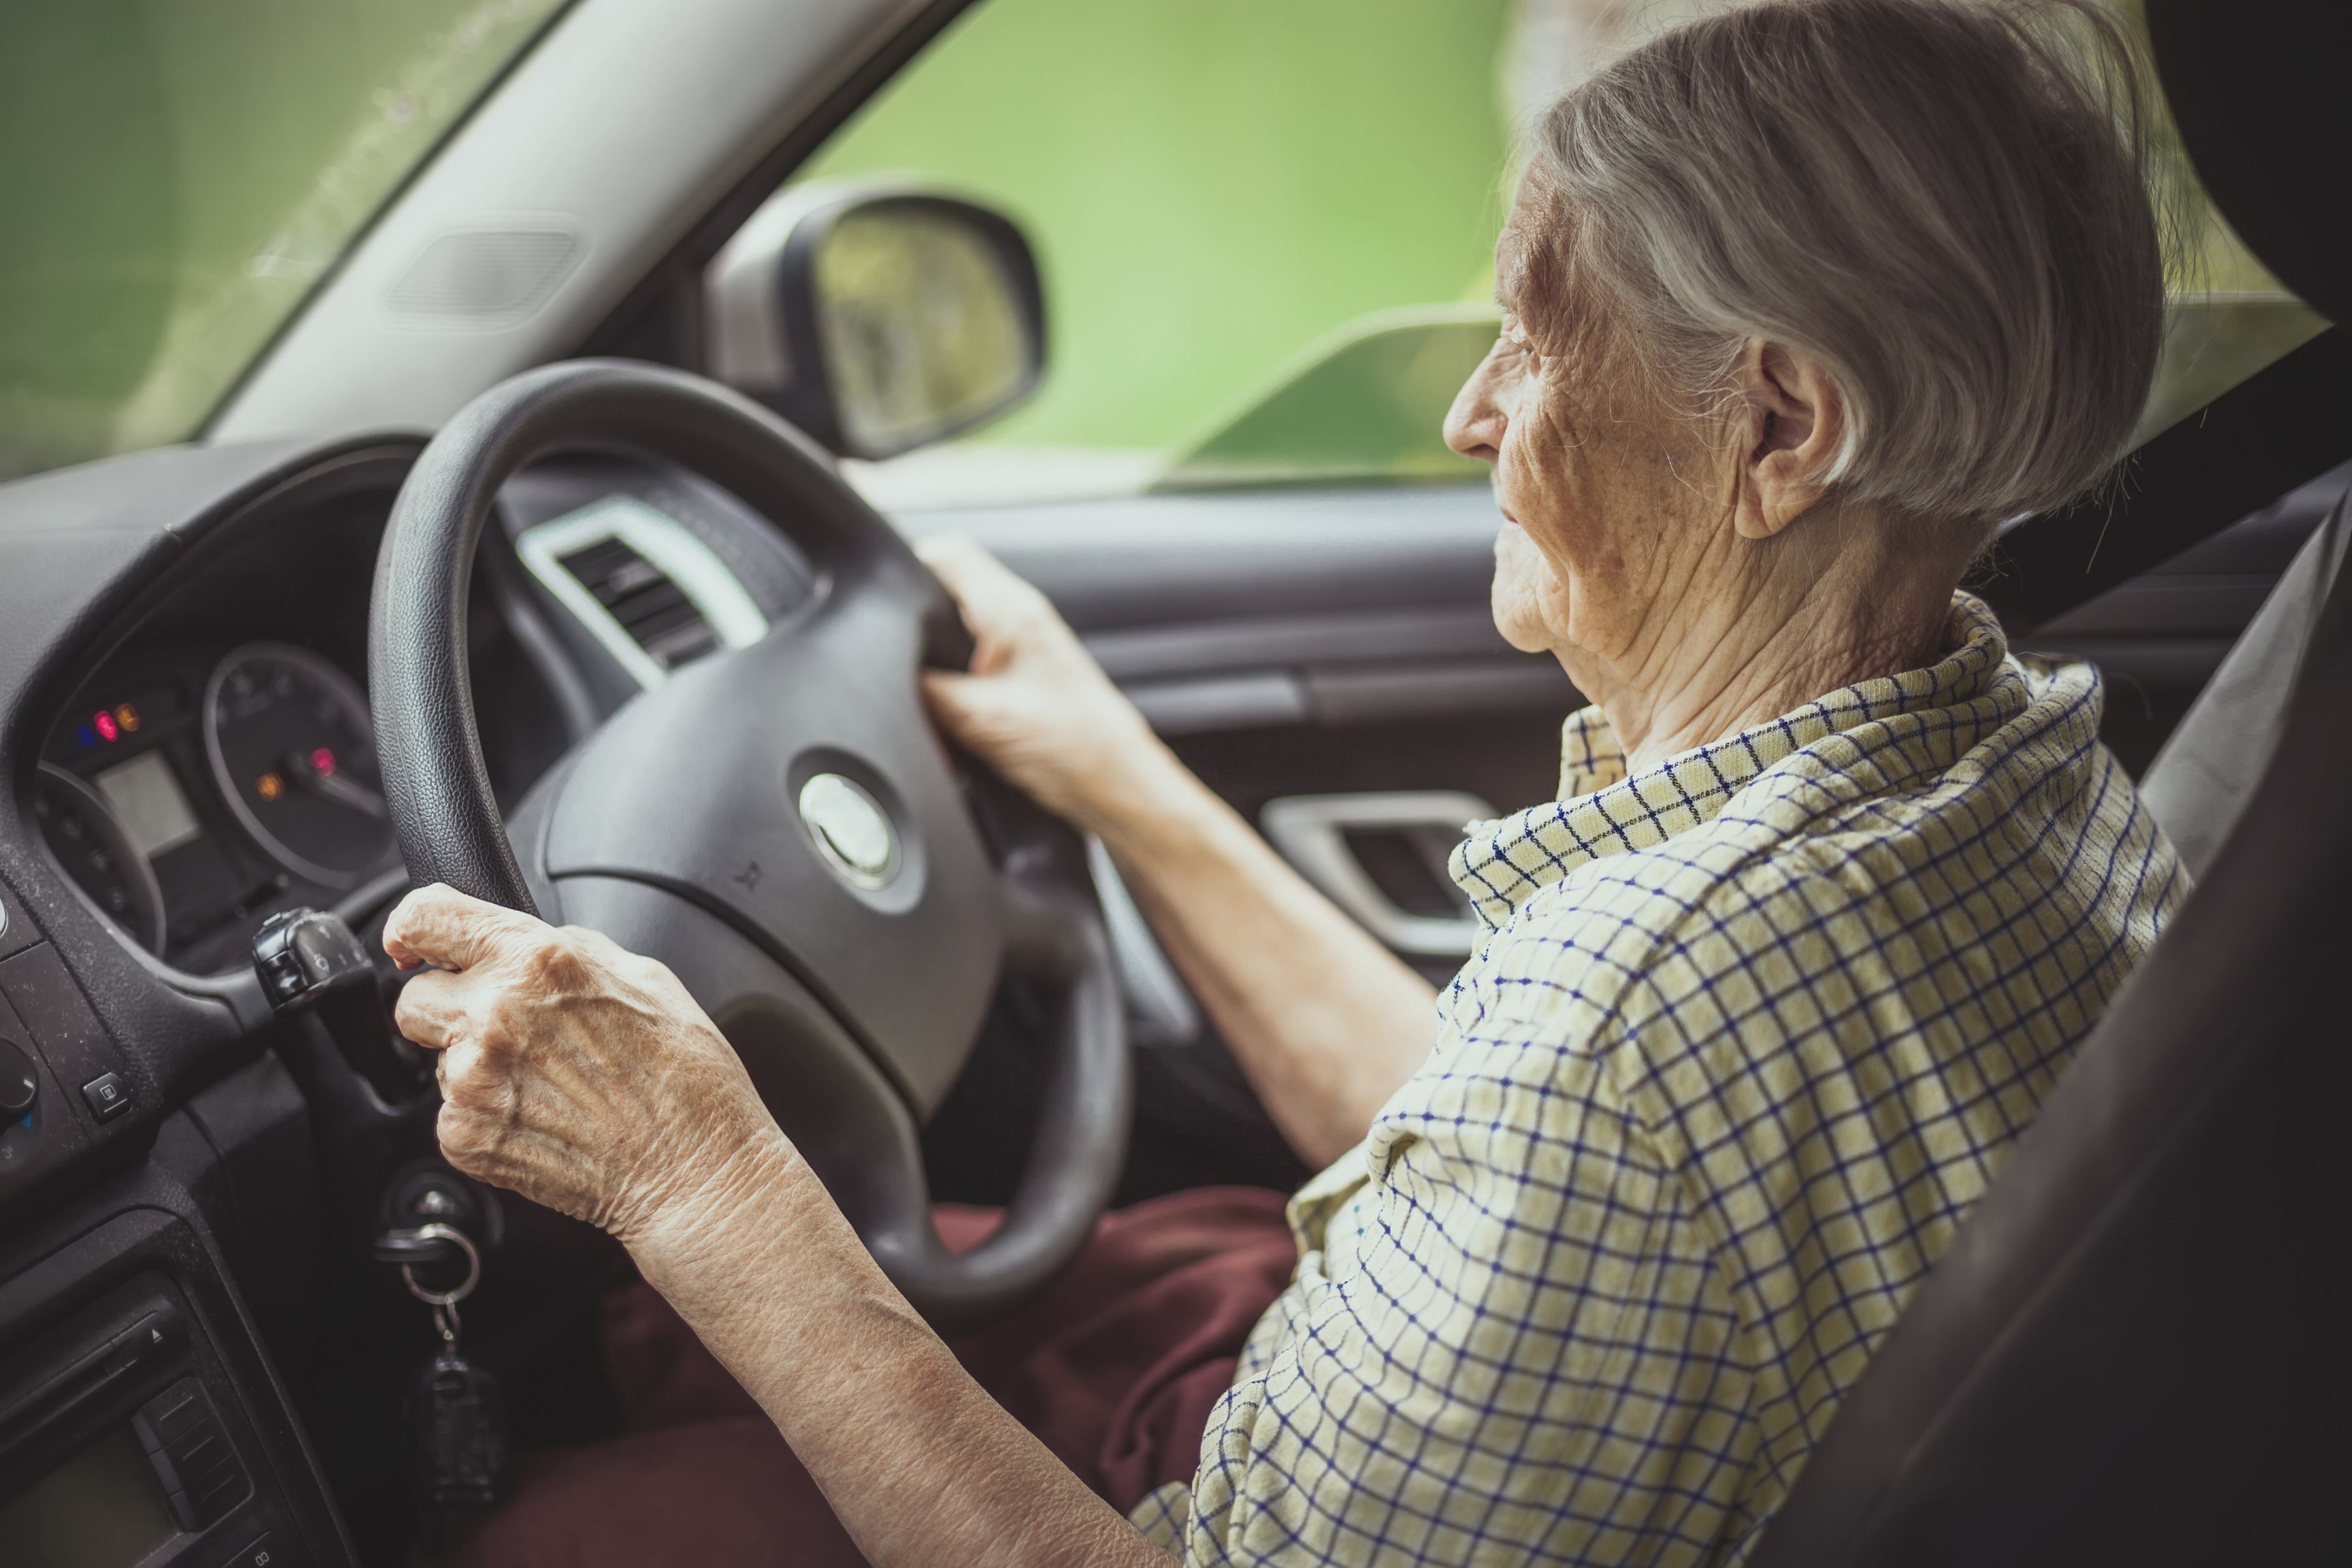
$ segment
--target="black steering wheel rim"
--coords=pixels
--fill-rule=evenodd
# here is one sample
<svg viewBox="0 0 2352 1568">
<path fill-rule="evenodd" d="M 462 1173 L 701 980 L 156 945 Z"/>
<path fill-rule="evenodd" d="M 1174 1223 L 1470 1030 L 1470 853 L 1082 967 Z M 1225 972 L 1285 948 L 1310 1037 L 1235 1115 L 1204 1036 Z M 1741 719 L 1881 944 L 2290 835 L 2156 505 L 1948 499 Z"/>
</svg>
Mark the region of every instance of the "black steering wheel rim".
<svg viewBox="0 0 2352 1568">
<path fill-rule="evenodd" d="M 779 969 L 774 988 L 811 990 L 883 1070 L 854 1073 L 864 1118 L 882 1144 L 857 1169 L 819 1170 L 894 1284 L 938 1326 L 965 1326 L 1003 1313 L 1050 1281 L 1086 1242 L 1123 1165 L 1133 1090 L 1121 1003 L 1098 910 L 1043 845 L 1013 846 L 997 865 L 982 851 L 946 751 L 926 730 L 914 679 L 925 650 L 961 630 L 938 584 L 808 439 L 761 406 L 698 376 L 630 362 L 572 361 L 529 371 L 480 395 L 451 420 L 421 455 L 395 502 L 378 560 L 370 630 L 370 687 L 386 799 L 409 873 L 530 914 L 541 912 L 491 790 L 471 699 L 465 626 L 475 546 L 501 485 L 539 456 L 586 445 L 633 449 L 683 465 L 727 489 L 792 537 L 817 570 L 820 608 L 751 647 L 710 658 L 628 705 L 550 782 L 540 839 L 558 846 L 534 870 L 546 889 L 571 873 L 688 901 L 751 939 Z M 1003 1226 L 976 1250 L 950 1256 L 931 1226 L 903 1037 L 928 1038 L 926 1063 L 969 1046 L 974 989 L 1011 973 L 1050 991 L 1055 1025 L 1037 1137 Z M 872 784 L 918 869 L 883 897 L 832 885 L 786 800 L 811 755 Z M 798 694 L 808 738 L 754 734 L 738 742 L 740 778 L 714 769 L 701 797 L 662 820 L 642 760 L 673 748 L 704 708 L 782 687 Z M 750 844 L 776 875 L 725 878 L 716 858 Z"/>
</svg>

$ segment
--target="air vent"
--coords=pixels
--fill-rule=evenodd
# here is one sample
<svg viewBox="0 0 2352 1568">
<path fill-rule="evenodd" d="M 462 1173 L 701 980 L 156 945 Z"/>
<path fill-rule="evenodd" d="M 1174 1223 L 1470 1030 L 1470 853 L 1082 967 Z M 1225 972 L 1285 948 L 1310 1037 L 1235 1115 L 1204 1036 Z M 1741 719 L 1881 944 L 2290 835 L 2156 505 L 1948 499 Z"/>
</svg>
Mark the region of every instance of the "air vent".
<svg viewBox="0 0 2352 1568">
<path fill-rule="evenodd" d="M 719 650 L 748 648 L 769 633 L 768 617 L 740 580 L 706 542 L 675 520 L 632 495 L 615 494 L 524 530 L 516 539 L 517 551 L 532 574 L 639 686 L 649 689 L 664 683 L 673 670 Z"/>
<path fill-rule="evenodd" d="M 722 641 L 700 608 L 661 568 L 620 538 L 610 537 L 559 558 L 560 564 L 582 584 L 637 646 L 667 673 L 719 649 Z"/>
</svg>

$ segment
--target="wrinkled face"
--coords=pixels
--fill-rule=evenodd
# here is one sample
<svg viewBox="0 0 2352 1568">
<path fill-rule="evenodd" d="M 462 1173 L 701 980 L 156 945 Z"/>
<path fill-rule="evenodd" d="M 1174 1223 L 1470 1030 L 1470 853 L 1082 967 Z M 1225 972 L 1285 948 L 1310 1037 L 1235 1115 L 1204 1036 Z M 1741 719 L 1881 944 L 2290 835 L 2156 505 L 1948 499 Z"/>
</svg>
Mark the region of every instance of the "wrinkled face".
<svg viewBox="0 0 2352 1568">
<path fill-rule="evenodd" d="M 1445 435 L 1454 450 L 1494 464 L 1496 500 L 1507 522 L 1497 539 L 1492 609 L 1499 630 L 1516 647 L 1556 652 L 1571 667 L 1623 653 L 1646 612 L 1696 566 L 1691 554 L 1725 529 L 1727 468 L 1707 426 L 1663 398 L 1601 312 L 1547 311 L 1541 341 L 1524 318 L 1529 249 L 1558 231 L 1559 203 L 1538 178 L 1524 182 L 1496 252 L 1497 290 L 1505 319 L 1496 346 L 1465 385 L 1446 417 Z"/>
</svg>

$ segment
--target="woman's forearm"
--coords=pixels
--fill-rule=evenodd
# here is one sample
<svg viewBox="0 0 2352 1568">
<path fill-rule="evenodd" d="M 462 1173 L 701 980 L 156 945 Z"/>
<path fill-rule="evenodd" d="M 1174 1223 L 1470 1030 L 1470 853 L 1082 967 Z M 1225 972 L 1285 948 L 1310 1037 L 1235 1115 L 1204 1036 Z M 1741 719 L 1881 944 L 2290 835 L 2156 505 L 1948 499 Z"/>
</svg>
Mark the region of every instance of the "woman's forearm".
<svg viewBox="0 0 2352 1568">
<path fill-rule="evenodd" d="M 1433 988 L 1302 879 L 1241 817 L 1154 742 L 1155 757 L 1139 758 L 1127 773 L 1130 784 L 1101 802 L 1089 825 L 1102 838 L 1170 955 L 1210 1014 L 1286 1139 L 1310 1163 L 1326 1163 L 1363 1140 L 1379 1108 L 1426 1058 L 1433 1034 Z"/>
<path fill-rule="evenodd" d="M 809 1167 L 779 1134 L 729 1162 L 705 1192 L 677 1205 L 653 1231 L 626 1238 L 641 1271 L 774 1421 L 865 1555 L 879 1568 L 940 1564 L 1148 1565 L 1168 1560 L 983 1392 L 872 1261 Z"/>
</svg>

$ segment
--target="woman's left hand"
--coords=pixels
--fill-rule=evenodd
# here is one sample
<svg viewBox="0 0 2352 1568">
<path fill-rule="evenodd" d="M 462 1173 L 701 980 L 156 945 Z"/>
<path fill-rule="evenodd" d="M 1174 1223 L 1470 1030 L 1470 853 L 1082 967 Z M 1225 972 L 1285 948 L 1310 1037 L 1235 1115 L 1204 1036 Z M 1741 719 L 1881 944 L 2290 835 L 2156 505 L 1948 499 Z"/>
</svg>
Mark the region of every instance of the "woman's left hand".
<svg viewBox="0 0 2352 1568">
<path fill-rule="evenodd" d="M 401 967 L 434 966 L 406 984 L 395 1015 L 407 1038 L 441 1053 L 436 1070 L 444 1099 L 436 1127 L 443 1152 L 459 1171 L 602 1227 L 631 1246 L 726 1212 L 734 1192 L 789 1148 L 728 1041 L 667 967 L 582 928 L 559 928 L 437 884 L 409 893 L 386 922 L 385 949 Z"/>
<path fill-rule="evenodd" d="M 441 1051 L 440 1144 L 457 1169 L 605 1228 L 625 1244 L 641 1270 L 770 1416 L 819 1483 L 869 1562 L 1166 1565 L 1164 1557 L 983 1392 L 891 1285 L 765 1110 L 734 1051 L 671 972 L 593 932 L 548 924 L 436 885 L 409 894 L 387 922 L 385 948 L 403 966 L 436 966 L 409 981 L 396 1015 L 409 1038 Z"/>
</svg>

